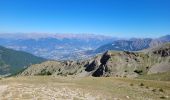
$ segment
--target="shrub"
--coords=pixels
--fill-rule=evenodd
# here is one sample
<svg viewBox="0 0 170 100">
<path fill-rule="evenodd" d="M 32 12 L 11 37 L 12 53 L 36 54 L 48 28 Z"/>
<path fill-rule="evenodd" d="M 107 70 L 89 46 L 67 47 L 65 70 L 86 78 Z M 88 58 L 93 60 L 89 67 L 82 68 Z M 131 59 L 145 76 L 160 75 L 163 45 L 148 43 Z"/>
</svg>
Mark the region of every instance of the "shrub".
<svg viewBox="0 0 170 100">
<path fill-rule="evenodd" d="M 140 86 L 144 86 L 144 84 L 142 83 L 140 83 Z"/>
<path fill-rule="evenodd" d="M 37 75 L 51 75 L 53 74 L 49 71 L 47 71 L 44 69 L 41 71 L 42 72 Z"/>
<path fill-rule="evenodd" d="M 150 68 L 147 66 L 146 69 L 147 70 Z"/>
<path fill-rule="evenodd" d="M 143 71 L 141 70 L 134 70 L 134 72 L 140 75 L 142 75 Z"/>
<path fill-rule="evenodd" d="M 46 71 L 46 75 L 52 75 L 52 73 L 48 71 L 47 73 Z"/>
<path fill-rule="evenodd" d="M 108 75 L 107 73 L 106 77 L 110 77 L 109 73 Z"/>
<path fill-rule="evenodd" d="M 148 85 L 147 87 L 146 85 L 146 89 L 149 89 Z"/>
<path fill-rule="evenodd" d="M 165 96 L 161 96 L 160 99 L 166 99 L 166 97 Z"/>
<path fill-rule="evenodd" d="M 160 92 L 164 92 L 164 91 L 161 87 L 159 90 Z"/>
<path fill-rule="evenodd" d="M 130 86 L 134 86 L 133 82 L 132 84 L 131 82 Z"/>
<path fill-rule="evenodd" d="M 74 73 L 70 72 L 69 71 L 68 75 L 74 75 Z"/>
<path fill-rule="evenodd" d="M 154 92 L 156 92 L 156 89 L 151 90 Z"/>
</svg>

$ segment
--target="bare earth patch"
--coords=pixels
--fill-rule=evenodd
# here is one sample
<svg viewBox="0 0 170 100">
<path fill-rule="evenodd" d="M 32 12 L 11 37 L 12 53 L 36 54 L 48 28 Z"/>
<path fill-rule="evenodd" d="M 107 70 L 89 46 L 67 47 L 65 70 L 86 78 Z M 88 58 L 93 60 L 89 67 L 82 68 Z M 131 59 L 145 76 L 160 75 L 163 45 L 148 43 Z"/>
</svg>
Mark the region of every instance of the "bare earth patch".
<svg viewBox="0 0 170 100">
<path fill-rule="evenodd" d="M 7 89 L 8 85 L 0 85 L 0 99 L 2 99 L 2 95 Z"/>
<path fill-rule="evenodd" d="M 95 96 L 90 93 L 91 92 L 84 93 L 82 89 L 76 88 L 77 89 L 66 87 L 68 86 L 60 86 L 52 87 L 47 85 L 43 85 L 25 84 L 15 84 L 17 83 L 9 85 L 10 86 L 4 85 L 0 86 L 1 91 L 0 92 L 0 100 L 4 100 L 8 99 L 13 100 L 25 100 L 23 99 L 30 100 L 94 100 L 102 98 L 99 96 Z"/>
<path fill-rule="evenodd" d="M 99 100 L 103 97 L 102 96 L 100 93 L 98 94 L 91 92 L 93 91 L 88 91 L 82 88 L 75 87 L 72 83 L 66 84 L 68 83 L 54 82 L 50 82 L 48 83 L 49 80 L 46 80 L 48 81 L 44 83 L 42 82 L 41 84 L 41 81 L 37 82 L 37 80 L 32 83 L 29 80 L 29 79 L 25 81 L 25 79 L 20 81 L 18 81 L 12 78 L 13 79 L 7 79 L 7 81 L 5 79 L 0 84 L 0 100 Z M 5 85 L 3 84 L 7 82 L 9 84 L 7 85 Z"/>
</svg>

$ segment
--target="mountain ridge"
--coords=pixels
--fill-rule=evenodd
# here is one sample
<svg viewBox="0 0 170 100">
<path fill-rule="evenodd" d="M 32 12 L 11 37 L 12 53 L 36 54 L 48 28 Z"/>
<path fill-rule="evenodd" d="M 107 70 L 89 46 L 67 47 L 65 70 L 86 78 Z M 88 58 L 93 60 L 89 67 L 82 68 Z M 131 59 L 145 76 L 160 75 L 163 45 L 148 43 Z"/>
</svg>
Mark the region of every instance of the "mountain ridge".
<svg viewBox="0 0 170 100">
<path fill-rule="evenodd" d="M 158 46 L 165 43 L 170 42 L 170 35 L 165 35 L 167 36 L 163 36 L 159 38 L 154 39 L 150 38 L 134 38 L 127 40 L 116 40 L 112 42 L 101 46 L 92 52 L 96 53 L 100 53 L 104 52 L 108 50 L 112 50 L 127 51 L 138 51 L 153 47 Z"/>
<path fill-rule="evenodd" d="M 135 52 L 127 51 L 108 51 L 103 54 L 101 54 L 87 60 L 81 61 L 67 61 L 63 62 L 53 61 L 44 62 L 41 64 L 34 65 L 29 67 L 25 71 L 21 73 L 21 76 L 38 75 L 72 75 L 84 77 L 84 76 L 88 76 L 101 77 L 101 76 L 105 77 L 109 76 L 120 77 L 137 77 L 143 75 L 152 74 L 161 72 L 165 72 L 169 70 L 170 70 L 170 43 L 163 45 L 144 51 Z"/>
</svg>

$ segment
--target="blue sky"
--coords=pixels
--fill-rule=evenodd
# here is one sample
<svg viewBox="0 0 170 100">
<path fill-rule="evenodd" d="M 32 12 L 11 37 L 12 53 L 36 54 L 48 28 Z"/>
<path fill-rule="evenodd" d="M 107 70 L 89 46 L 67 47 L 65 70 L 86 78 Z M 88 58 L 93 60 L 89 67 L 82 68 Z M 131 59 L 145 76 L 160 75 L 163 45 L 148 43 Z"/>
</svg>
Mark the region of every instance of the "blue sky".
<svg viewBox="0 0 170 100">
<path fill-rule="evenodd" d="M 117 37 L 156 37 L 161 36 L 166 34 L 170 34 L 170 0 L 0 0 L 0 33 L 6 32 L 10 33 L 23 32 L 27 33 L 31 32 L 56 33 L 83 33 L 104 34 L 111 35 Z"/>
</svg>

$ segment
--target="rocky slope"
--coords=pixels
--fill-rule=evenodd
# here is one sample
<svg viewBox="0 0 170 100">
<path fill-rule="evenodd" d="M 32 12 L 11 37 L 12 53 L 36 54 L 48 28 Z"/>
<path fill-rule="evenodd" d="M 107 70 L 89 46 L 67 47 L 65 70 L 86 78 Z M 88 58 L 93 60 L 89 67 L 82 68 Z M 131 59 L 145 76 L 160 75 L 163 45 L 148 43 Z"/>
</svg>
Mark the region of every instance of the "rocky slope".
<svg viewBox="0 0 170 100">
<path fill-rule="evenodd" d="M 89 60 L 73 62 L 73 61 L 60 62 L 54 61 L 49 61 L 39 64 L 33 65 L 29 67 L 25 71 L 20 74 L 23 75 L 67 75 L 86 76 L 93 76 L 98 77 L 103 76 L 108 77 L 106 76 L 125 77 L 135 77 L 143 75 L 151 74 L 156 73 L 170 71 L 170 44 L 166 44 L 150 49 L 138 52 L 120 51 L 108 51 L 103 54 L 90 59 Z"/>
</svg>

